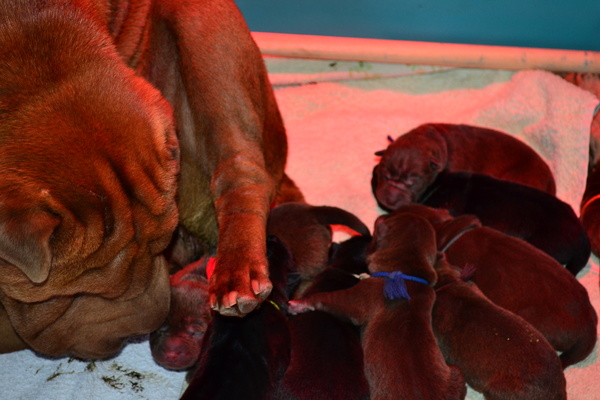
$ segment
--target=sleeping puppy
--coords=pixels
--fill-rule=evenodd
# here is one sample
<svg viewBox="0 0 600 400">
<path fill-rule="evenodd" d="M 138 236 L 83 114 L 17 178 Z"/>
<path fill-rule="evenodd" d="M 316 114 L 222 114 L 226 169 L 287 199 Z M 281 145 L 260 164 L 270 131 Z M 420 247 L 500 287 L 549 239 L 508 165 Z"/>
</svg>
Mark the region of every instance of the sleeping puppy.
<svg viewBox="0 0 600 400">
<path fill-rule="evenodd" d="M 280 387 L 276 400 L 335 400 L 339 399 L 350 400 L 369 400 L 369 389 L 364 372 L 363 352 L 358 328 L 351 324 L 322 311 L 313 311 L 289 317 L 288 323 L 291 339 L 291 360 Z M 302 296 L 307 296 L 313 293 L 328 292 L 345 289 L 355 285 L 360 281 L 356 274 L 367 273 L 366 252 L 371 239 L 364 236 L 355 236 L 337 245 L 328 267 L 316 276 Z"/>
<path fill-rule="evenodd" d="M 212 319 L 211 312 L 208 301 L 208 282 L 206 276 L 206 267 L 209 259 L 208 255 L 191 264 L 170 277 L 171 295 L 171 303 L 168 318 L 158 330 L 150 334 L 150 345 L 153 358 L 160 365 L 168 369 L 177 370 L 184 370 L 193 367 L 199 358 L 203 337 Z"/>
<path fill-rule="evenodd" d="M 391 211 L 405 204 L 416 202 L 422 195 L 425 190 L 435 179 L 438 173 L 443 170 L 476 172 L 490 175 L 500 179 L 516 182 L 536 188 L 554 195 L 556 188 L 551 170 L 542 158 L 525 143 L 507 134 L 494 130 L 475 126 L 438 123 L 428 123 L 420 126 L 400 136 L 385 150 L 375 153 L 382 156 L 378 164 L 373 170 L 372 189 L 375 197 L 382 208 Z"/>
<path fill-rule="evenodd" d="M 325 311 L 363 327 L 362 343 L 364 352 L 365 372 L 370 387 L 371 399 L 463 399 L 467 393 L 462 373 L 455 367 L 449 367 L 445 362 L 433 335 L 431 324 L 431 312 L 435 297 L 433 286 L 437 280 L 433 267 L 437 254 L 434 228 L 422 217 L 404 214 L 396 216 L 385 216 L 378 218 L 369 257 L 369 269 L 372 274 L 383 273 L 389 276 L 384 279 L 373 277 L 361 280 L 358 284 L 348 289 L 325 293 L 316 293 L 290 302 L 290 312 L 295 313 L 310 310 Z"/>
<path fill-rule="evenodd" d="M 590 301 L 587 291 L 576 278 L 551 257 L 523 240 L 507 235 L 488 227 L 483 227 L 476 217 L 468 215 L 453 218 L 444 209 L 435 209 L 421 205 L 413 204 L 401 208 L 398 212 L 406 211 L 424 217 L 434 226 L 437 236 L 438 249 L 442 250 L 451 264 L 457 266 L 471 265 L 476 268 L 472 280 L 487 298 L 499 306 L 520 316 L 540 331 L 556 351 L 561 352 L 560 357 L 563 369 L 584 360 L 593 350 L 597 339 L 597 314 Z"/>
<path fill-rule="evenodd" d="M 188 387 L 181 398 L 183 400 L 231 400 L 235 399 L 254 400 L 264 400 L 271 399 L 288 366 L 290 359 L 290 338 L 285 311 L 288 299 L 287 274 L 294 270 L 293 260 L 288 248 L 276 237 L 269 236 L 267 246 L 270 276 L 274 286 L 268 300 L 262 303 L 260 307 L 243 318 L 229 317 L 215 313 L 211 326 L 204 337 L 201 353 L 197 368 L 192 376 Z"/>
<path fill-rule="evenodd" d="M 442 256 L 435 265 L 438 276 L 435 304 L 433 308 L 433 329 L 444 357 L 449 364 L 458 366 L 464 374 L 467 382 L 472 388 L 484 394 L 486 400 L 505 399 L 520 400 L 553 400 L 566 399 L 566 382 L 560 361 L 555 351 L 542 335 L 531 325 L 521 318 L 495 304 L 484 296 L 474 284 L 465 282 L 459 279 L 460 273 Z"/>
<path fill-rule="evenodd" d="M 0 302 L 7 313 L 0 313 L 0 332 L 15 332 L 0 339 L 0 351 L 14 350 L 14 342 L 48 355 L 69 354 L 84 358 L 104 358 L 117 352 L 127 337 L 151 333 L 165 321 L 169 304 L 168 270 L 162 253 L 178 223 L 212 247 L 216 247 L 216 267 L 209 284 L 211 306 L 225 315 L 246 315 L 268 296 L 271 289 L 265 253 L 267 215 L 282 180 L 287 151 L 285 131 L 260 53 L 236 5 L 230 0 L 191 1 L 159 0 L 82 0 L 74 2 L 59 0 L 15 0 L 0 3 L 0 267 Z"/>
<path fill-rule="evenodd" d="M 486 175 L 463 172 L 452 173 L 443 171 L 417 201 L 431 207 L 448 209 L 452 216 L 468 214 L 476 215 L 483 225 L 496 229 L 507 234 L 521 238 L 550 255 L 575 275 L 586 265 L 590 255 L 590 244 L 583 226 L 571 207 L 566 203 L 553 196 L 536 189 L 515 183 L 497 179 Z"/>
</svg>

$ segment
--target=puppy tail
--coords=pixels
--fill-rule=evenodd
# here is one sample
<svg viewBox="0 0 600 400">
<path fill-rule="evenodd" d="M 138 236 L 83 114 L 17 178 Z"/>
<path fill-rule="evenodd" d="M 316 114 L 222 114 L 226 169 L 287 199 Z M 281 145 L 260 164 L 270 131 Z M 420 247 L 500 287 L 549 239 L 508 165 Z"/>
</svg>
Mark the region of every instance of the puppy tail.
<svg viewBox="0 0 600 400">
<path fill-rule="evenodd" d="M 332 206 L 314 206 L 313 212 L 317 220 L 324 225 L 343 225 L 353 230 L 362 236 L 370 237 L 371 235 L 369 228 L 355 215 L 343 209 Z"/>
</svg>

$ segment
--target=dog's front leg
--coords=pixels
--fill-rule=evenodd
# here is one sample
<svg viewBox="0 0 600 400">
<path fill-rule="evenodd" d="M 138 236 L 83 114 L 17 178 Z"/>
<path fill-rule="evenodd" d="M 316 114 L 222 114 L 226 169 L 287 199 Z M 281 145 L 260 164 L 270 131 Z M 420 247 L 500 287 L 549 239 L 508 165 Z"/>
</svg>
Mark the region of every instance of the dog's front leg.
<svg viewBox="0 0 600 400">
<path fill-rule="evenodd" d="M 259 171 L 264 170 L 242 155 L 231 161 L 232 165 L 219 165 L 214 173 L 211 191 L 217 196 L 214 203 L 219 229 L 216 263 L 214 272 L 210 279 L 210 306 L 224 315 L 246 315 L 271 293 L 272 285 L 268 276 L 268 266 L 266 256 L 266 220 L 269 209 L 269 204 L 274 194 L 274 186 L 266 172 L 261 178 Z M 248 175 L 248 171 L 254 171 L 259 174 Z"/>
<path fill-rule="evenodd" d="M 215 221 L 197 216 L 202 215 L 201 204 L 208 196 L 213 204 L 218 229 L 216 263 L 209 283 L 209 295 L 212 308 L 224 315 L 242 316 L 250 312 L 269 295 L 272 286 L 269 280 L 266 255 L 266 219 L 278 185 L 282 178 L 287 152 L 287 144 L 283 125 L 261 55 L 241 15 L 231 0 L 210 0 L 199 2 L 185 2 L 162 0 L 161 17 L 167 22 L 169 35 L 174 35 L 178 65 L 174 73 L 179 74 L 181 87 L 177 88 L 173 97 L 182 96 L 181 101 L 171 99 L 177 121 L 181 151 L 180 215 L 184 225 L 209 225 Z"/>
</svg>

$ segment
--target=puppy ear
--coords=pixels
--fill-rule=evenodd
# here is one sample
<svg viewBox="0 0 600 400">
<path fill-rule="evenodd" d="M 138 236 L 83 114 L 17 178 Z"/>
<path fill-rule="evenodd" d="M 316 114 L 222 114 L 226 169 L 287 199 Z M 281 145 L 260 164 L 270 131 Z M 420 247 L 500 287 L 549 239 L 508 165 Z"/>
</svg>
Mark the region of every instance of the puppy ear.
<svg viewBox="0 0 600 400">
<path fill-rule="evenodd" d="M 383 156 L 383 154 L 384 154 L 386 150 L 384 149 L 385 150 L 380 150 L 375 152 L 374 154 L 377 156 Z"/>
<path fill-rule="evenodd" d="M 53 253 L 50 241 L 53 233 L 60 223 L 60 218 L 50 212 L 39 210 L 29 210 L 21 214 L 14 215 L 0 222 L 0 258 L 19 269 L 34 283 L 42 283 L 47 279 L 52 263 Z"/>
<path fill-rule="evenodd" d="M 441 165 L 439 161 L 435 159 L 431 159 L 429 163 L 430 169 L 435 172 L 437 172 L 441 170 Z"/>
</svg>

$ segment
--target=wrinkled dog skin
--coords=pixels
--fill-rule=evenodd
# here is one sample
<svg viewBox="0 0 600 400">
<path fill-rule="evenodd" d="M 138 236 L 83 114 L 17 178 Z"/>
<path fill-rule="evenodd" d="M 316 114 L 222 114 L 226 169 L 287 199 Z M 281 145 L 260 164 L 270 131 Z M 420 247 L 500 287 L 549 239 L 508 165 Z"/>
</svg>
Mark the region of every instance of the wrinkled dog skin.
<svg viewBox="0 0 600 400">
<path fill-rule="evenodd" d="M 246 315 L 268 296 L 272 286 L 267 272 L 265 223 L 269 209 L 277 195 L 288 151 L 285 132 L 261 55 L 236 5 L 230 0 L 183 2 L 172 0 L 108 1 L 16 0 L 0 4 L 0 263 L 0 302 L 7 313 L 0 314 L 0 331 L 10 334 L 0 342 L 0 351 L 15 351 L 15 342 L 48 355 L 69 354 L 84 358 L 101 358 L 116 354 L 127 337 L 149 333 L 160 327 L 167 315 L 170 299 L 167 266 L 162 254 L 178 223 L 211 246 L 216 246 L 216 267 L 208 285 L 210 306 L 226 315 Z"/>
<path fill-rule="evenodd" d="M 430 123 L 421 125 L 397 138 L 387 149 L 376 153 L 382 156 L 373 171 L 372 182 L 373 193 L 379 205 L 388 212 L 406 204 L 416 202 L 427 188 L 435 179 L 438 173 L 443 170 L 456 171 L 466 171 L 487 174 L 497 178 L 519 183 L 537 188 L 554 195 L 556 188 L 551 170 L 542 158 L 525 143 L 507 134 L 487 128 L 465 125 L 457 125 L 441 123 Z"/>
</svg>

